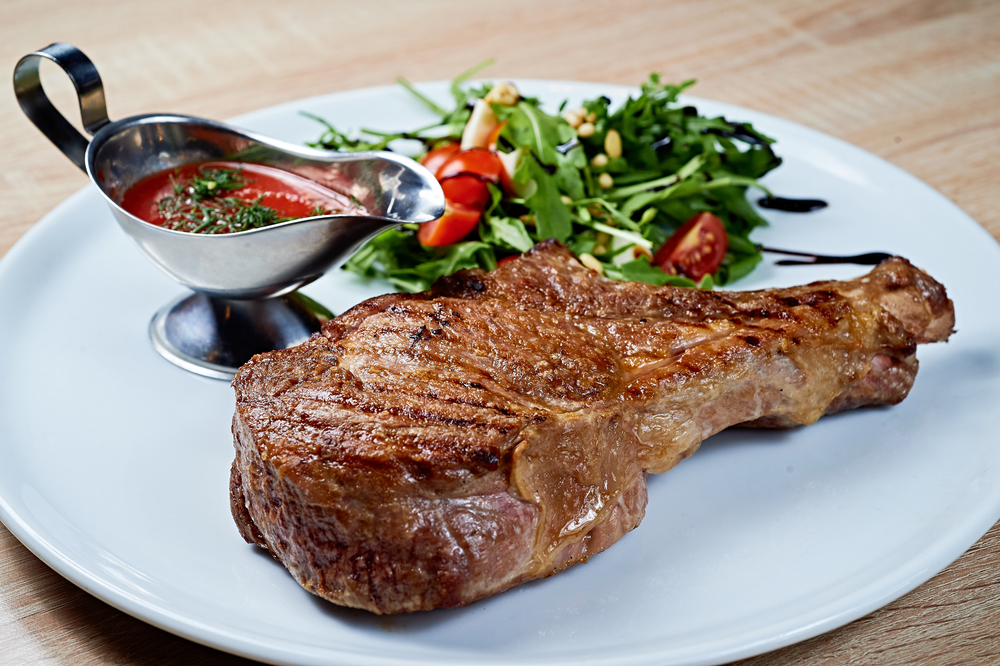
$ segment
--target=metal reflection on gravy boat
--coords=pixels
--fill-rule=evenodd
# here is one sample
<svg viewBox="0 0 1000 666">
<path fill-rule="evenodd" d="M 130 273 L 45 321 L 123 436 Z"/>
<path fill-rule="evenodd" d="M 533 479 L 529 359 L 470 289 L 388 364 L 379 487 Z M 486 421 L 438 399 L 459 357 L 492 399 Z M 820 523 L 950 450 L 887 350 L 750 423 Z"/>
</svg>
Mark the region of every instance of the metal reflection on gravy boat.
<svg viewBox="0 0 1000 666">
<path fill-rule="evenodd" d="M 444 213 L 444 195 L 432 174 L 412 160 L 389 152 L 336 153 L 292 145 L 210 120 L 174 114 L 139 115 L 113 122 L 108 119 L 101 79 L 92 62 L 78 48 L 58 42 L 22 58 L 15 67 L 14 84 L 17 99 L 28 118 L 89 177 L 99 189 L 120 226 L 151 261 L 178 282 L 196 292 L 165 307 L 154 318 L 149 330 L 156 349 L 173 363 L 206 376 L 228 378 L 254 353 L 300 343 L 319 327 L 319 318 L 310 301 L 291 293 L 344 262 L 369 239 L 384 229 L 403 223 L 426 223 Z M 120 207 L 126 191 L 144 177 L 183 165 L 210 159 L 258 163 L 283 169 L 358 200 L 369 215 L 322 215 L 232 234 L 206 235 L 167 229 L 137 218 Z M 42 89 L 38 65 L 43 58 L 54 62 L 66 72 L 77 90 L 84 127 L 93 137 L 89 142 L 53 107 Z"/>
</svg>

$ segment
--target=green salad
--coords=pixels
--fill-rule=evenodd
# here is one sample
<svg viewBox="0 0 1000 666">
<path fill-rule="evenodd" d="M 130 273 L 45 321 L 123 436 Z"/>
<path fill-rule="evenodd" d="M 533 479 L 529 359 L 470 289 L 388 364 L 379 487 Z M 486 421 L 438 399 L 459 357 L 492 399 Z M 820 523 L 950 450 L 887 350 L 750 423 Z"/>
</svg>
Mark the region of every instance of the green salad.
<svg viewBox="0 0 1000 666">
<path fill-rule="evenodd" d="M 420 161 L 438 175 L 449 205 L 440 221 L 389 230 L 374 238 L 344 266 L 359 275 L 386 279 L 398 289 L 413 292 L 426 290 L 434 280 L 464 268 L 494 269 L 507 258 L 528 250 L 538 241 L 554 238 L 566 244 L 589 267 L 609 278 L 704 288 L 731 283 L 752 271 L 762 258 L 759 249 L 748 237 L 755 227 L 768 224 L 747 201 L 747 187 L 763 188 L 757 180 L 782 163 L 772 150 L 773 139 L 758 132 L 749 124 L 701 116 L 694 107 L 679 105 L 677 97 L 695 81 L 667 85 L 652 73 L 637 97 L 616 108 L 603 96 L 569 109 L 565 102 L 554 115 L 542 109 L 538 100 L 523 96 L 510 83 L 465 83 L 488 62 L 457 77 L 451 87 L 455 107 L 444 109 L 401 78 L 399 82 L 441 118 L 438 122 L 411 131 L 387 132 L 361 128 L 351 137 L 318 117 L 327 129 L 312 146 L 340 150 L 391 150 L 399 140 L 419 140 L 425 149 Z"/>
</svg>

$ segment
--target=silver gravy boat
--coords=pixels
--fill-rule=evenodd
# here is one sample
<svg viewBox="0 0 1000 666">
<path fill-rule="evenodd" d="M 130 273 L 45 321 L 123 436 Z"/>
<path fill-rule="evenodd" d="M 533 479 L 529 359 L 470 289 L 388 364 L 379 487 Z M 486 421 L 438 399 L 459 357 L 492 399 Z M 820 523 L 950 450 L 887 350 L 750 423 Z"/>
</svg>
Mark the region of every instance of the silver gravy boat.
<svg viewBox="0 0 1000 666">
<path fill-rule="evenodd" d="M 100 191 L 122 229 L 155 265 L 193 292 L 165 305 L 152 319 L 149 331 L 154 348 L 172 363 L 203 376 L 227 379 L 255 353 L 291 346 L 306 340 L 329 314 L 323 307 L 294 292 L 348 259 L 365 242 L 383 230 L 404 223 L 423 223 L 439 218 L 444 212 L 444 194 L 432 174 L 414 161 L 389 152 L 338 153 L 297 146 L 201 118 L 169 114 L 140 115 L 113 122 L 108 119 L 101 78 L 92 62 L 72 44 L 56 43 L 21 58 L 14 71 L 14 91 L 25 114 L 64 154 L 85 172 Z M 359 200 L 369 216 L 326 215 L 301 219 L 238 233 L 207 235 L 169 230 L 134 217 L 120 206 L 126 190 L 146 176 L 183 165 L 210 160 L 249 162 L 280 168 Z M 93 137 L 89 142 L 54 108 L 42 89 L 38 66 L 43 58 L 60 65 L 76 87 L 84 129 Z"/>
</svg>

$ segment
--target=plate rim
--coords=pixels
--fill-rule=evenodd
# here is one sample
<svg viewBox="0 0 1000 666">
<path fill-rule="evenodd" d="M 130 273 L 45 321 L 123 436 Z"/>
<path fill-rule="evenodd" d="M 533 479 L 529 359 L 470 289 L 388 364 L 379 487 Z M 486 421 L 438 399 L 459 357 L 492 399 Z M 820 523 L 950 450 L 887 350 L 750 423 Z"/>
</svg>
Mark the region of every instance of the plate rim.
<svg viewBox="0 0 1000 666">
<path fill-rule="evenodd" d="M 248 658 L 283 663 L 331 663 L 329 650 L 311 648 L 291 654 L 264 641 L 255 641 L 250 631 L 236 632 L 209 626 L 145 601 L 109 580 L 98 577 L 49 542 L 9 505 L 0 493 L 0 519 L 18 540 L 49 567 L 85 591 L 114 607 L 147 623 L 196 643 Z M 937 544 L 936 553 L 931 559 L 945 562 L 940 566 L 915 566 L 904 582 L 878 595 L 863 594 L 864 589 L 884 587 L 873 583 L 848 595 L 867 599 L 867 603 L 855 603 L 822 621 L 759 640 L 740 649 L 732 649 L 683 661 L 692 664 L 713 664 L 753 656 L 805 640 L 844 625 L 890 603 L 924 583 L 957 559 L 997 522 L 1000 510 L 999 504 L 989 511 L 983 510 L 975 521 L 965 521 L 964 540 Z M 916 176 L 887 160 L 837 137 L 790 120 L 734 104 L 686 95 L 682 100 L 751 112 L 754 116 L 828 142 L 851 155 L 851 159 L 868 160 L 921 187 L 924 194 L 932 194 L 995 244 L 997 240 L 966 212 L 940 192 Z M 0 285 L 9 270 L 64 209 L 72 209 L 91 194 L 92 185 L 87 184 L 55 207 L 25 233 L 0 260 Z M 332 92 L 285 102 L 237 115 L 230 122 L 237 125 L 252 121 L 253 116 L 286 113 L 295 107 L 331 99 L 380 95 L 398 88 L 390 84 Z M 573 86 L 592 86 L 632 95 L 639 90 L 635 87 L 595 82 L 540 79 L 512 79 L 515 84 Z M 335 656 L 348 659 L 363 656 L 367 663 L 378 665 L 423 664 L 440 662 L 404 660 L 365 653 L 345 653 L 338 650 Z M 602 657 L 592 663 L 646 664 L 656 654 L 630 654 L 609 660 Z M 517 661 L 530 664 L 575 663 L 575 656 L 560 660 L 545 659 Z M 445 80 L 415 83 L 419 87 L 444 86 Z M 507 663 L 499 660 L 485 660 L 480 663 Z M 291 656 L 305 661 L 288 661 Z"/>
</svg>

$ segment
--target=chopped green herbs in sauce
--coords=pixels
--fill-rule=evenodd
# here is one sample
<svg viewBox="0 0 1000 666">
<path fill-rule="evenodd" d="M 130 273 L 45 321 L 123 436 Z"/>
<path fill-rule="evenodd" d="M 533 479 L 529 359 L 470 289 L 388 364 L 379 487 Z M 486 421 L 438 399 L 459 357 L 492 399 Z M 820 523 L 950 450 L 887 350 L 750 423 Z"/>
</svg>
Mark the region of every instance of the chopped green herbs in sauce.
<svg viewBox="0 0 1000 666">
<path fill-rule="evenodd" d="M 263 194 L 252 200 L 225 195 L 229 192 L 246 186 L 250 181 L 244 179 L 241 169 L 200 168 L 197 175 L 187 179 L 181 179 L 171 176 L 175 193 L 157 200 L 157 208 L 163 220 L 162 226 L 173 230 L 207 234 L 232 233 L 265 227 L 296 218 L 282 216 L 278 211 L 262 204 Z M 313 215 L 322 215 L 326 211 L 319 206 L 314 210 Z"/>
</svg>

